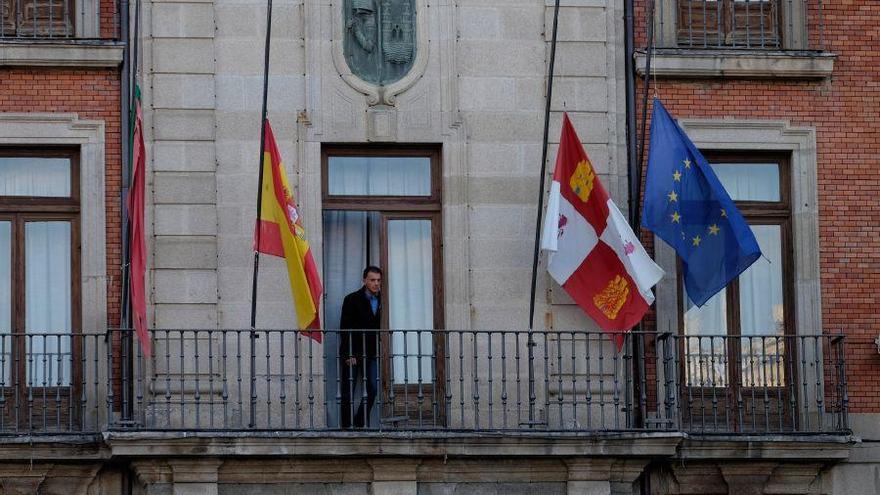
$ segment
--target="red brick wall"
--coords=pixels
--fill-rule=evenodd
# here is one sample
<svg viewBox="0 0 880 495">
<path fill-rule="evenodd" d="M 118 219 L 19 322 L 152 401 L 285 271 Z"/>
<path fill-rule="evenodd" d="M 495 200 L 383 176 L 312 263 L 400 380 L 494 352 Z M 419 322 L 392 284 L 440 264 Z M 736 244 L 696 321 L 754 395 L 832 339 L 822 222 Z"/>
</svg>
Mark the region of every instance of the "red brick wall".
<svg viewBox="0 0 880 495">
<path fill-rule="evenodd" d="M 120 106 L 120 78 L 118 69 L 71 70 L 67 69 L 16 68 L 12 69 L 0 69 L 0 112 L 42 112 L 75 113 L 82 119 L 101 120 L 105 122 L 105 185 L 108 294 L 108 326 L 119 326 L 121 281 L 120 272 L 121 255 L 120 194 L 121 175 Z"/>
<path fill-rule="evenodd" d="M 875 50 L 874 41 L 880 37 L 880 3 L 842 0 L 823 3 L 825 49 L 838 55 L 832 77 L 817 81 L 755 80 L 659 80 L 659 94 L 668 110 L 677 118 L 745 118 L 788 119 L 795 125 L 814 126 L 817 131 L 820 232 L 820 255 L 823 325 L 825 333 L 845 332 L 848 341 L 846 361 L 851 412 L 880 412 L 880 359 L 873 341 L 880 333 L 880 176 L 880 53 Z M 637 48 L 645 48 L 645 0 L 637 0 Z M 812 17 L 809 21 L 814 30 L 817 24 Z"/>
</svg>

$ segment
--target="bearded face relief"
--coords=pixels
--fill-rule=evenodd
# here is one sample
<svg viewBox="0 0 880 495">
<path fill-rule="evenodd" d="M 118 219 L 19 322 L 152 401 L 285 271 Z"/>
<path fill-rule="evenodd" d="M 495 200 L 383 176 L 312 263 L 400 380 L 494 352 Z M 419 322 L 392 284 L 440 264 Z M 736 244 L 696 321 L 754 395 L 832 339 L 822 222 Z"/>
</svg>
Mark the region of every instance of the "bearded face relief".
<svg viewBox="0 0 880 495">
<path fill-rule="evenodd" d="M 351 71 L 361 79 L 377 86 L 389 85 L 403 78 L 412 67 L 416 52 L 416 0 L 344 0 L 343 5 L 345 17 L 345 37 L 343 47 L 345 57 Z"/>
<path fill-rule="evenodd" d="M 346 23 L 346 30 L 353 36 L 355 41 L 364 52 L 371 53 L 375 47 L 376 31 L 376 11 L 373 4 L 373 0 L 352 0 L 351 17 Z"/>
</svg>

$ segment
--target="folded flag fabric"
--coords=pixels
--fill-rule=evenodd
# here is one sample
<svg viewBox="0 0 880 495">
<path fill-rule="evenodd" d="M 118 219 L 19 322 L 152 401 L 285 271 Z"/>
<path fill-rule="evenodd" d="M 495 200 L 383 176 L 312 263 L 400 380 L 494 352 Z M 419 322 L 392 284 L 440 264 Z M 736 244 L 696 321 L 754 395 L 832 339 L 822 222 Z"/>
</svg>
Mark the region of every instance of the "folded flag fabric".
<svg viewBox="0 0 880 495">
<path fill-rule="evenodd" d="M 696 306 L 701 306 L 745 270 L 761 256 L 760 248 L 752 231 L 704 157 L 666 110 L 659 99 L 654 99 L 651 124 L 650 143 L 642 224 L 675 249 L 682 262 L 684 284 L 689 298 Z"/>
<path fill-rule="evenodd" d="M 568 117 L 564 113 L 561 139 L 545 217 L 541 246 L 549 253 L 548 270 L 551 276 L 598 325 L 602 330 L 613 333 L 619 349 L 623 341 L 623 334 L 640 321 L 654 300 L 651 289 L 662 277 L 664 272 L 648 255 L 627 222 L 602 185 Z"/>
<path fill-rule="evenodd" d="M 319 343 L 323 339 L 320 331 L 319 304 L 323 289 L 317 268 L 309 246 L 297 207 L 290 188 L 275 138 L 268 120 L 265 120 L 265 138 L 262 180 L 261 206 L 255 234 L 255 250 L 259 252 L 285 258 L 299 329 Z"/>
</svg>

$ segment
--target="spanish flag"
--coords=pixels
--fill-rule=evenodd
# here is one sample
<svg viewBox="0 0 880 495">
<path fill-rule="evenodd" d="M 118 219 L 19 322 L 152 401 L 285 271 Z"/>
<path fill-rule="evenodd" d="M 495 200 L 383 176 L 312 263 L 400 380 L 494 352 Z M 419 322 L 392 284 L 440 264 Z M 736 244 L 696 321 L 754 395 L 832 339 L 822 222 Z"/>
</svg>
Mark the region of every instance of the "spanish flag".
<svg viewBox="0 0 880 495">
<path fill-rule="evenodd" d="M 254 249 L 261 253 L 285 258 L 299 327 L 306 334 L 319 343 L 323 339 L 320 331 L 319 304 L 323 289 L 319 274 L 308 243 L 305 238 L 305 232 L 289 185 L 281 158 L 269 121 L 265 120 L 265 132 L 260 213 L 255 233 Z"/>
</svg>

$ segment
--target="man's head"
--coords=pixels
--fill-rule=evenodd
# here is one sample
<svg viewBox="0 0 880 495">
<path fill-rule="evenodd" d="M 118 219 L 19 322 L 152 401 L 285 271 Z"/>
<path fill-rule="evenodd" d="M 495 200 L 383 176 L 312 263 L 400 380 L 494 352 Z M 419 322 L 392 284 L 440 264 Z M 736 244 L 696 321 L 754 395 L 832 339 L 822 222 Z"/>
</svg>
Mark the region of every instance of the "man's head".
<svg viewBox="0 0 880 495">
<path fill-rule="evenodd" d="M 363 273 L 363 283 L 367 290 L 373 294 L 378 294 L 380 290 L 382 279 L 382 275 L 383 273 L 381 269 L 375 266 L 368 266 Z"/>
</svg>

